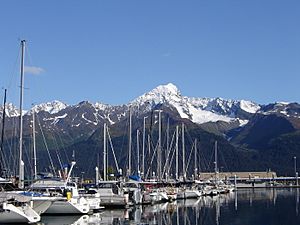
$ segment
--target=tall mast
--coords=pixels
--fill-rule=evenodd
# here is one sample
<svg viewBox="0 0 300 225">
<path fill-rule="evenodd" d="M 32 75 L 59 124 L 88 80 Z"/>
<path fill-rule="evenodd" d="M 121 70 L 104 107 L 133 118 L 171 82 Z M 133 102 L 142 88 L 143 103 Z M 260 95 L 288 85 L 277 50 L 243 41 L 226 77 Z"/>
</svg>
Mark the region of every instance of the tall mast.
<svg viewBox="0 0 300 225">
<path fill-rule="evenodd" d="M 159 141 L 158 145 L 157 160 L 157 172 L 158 180 L 161 181 L 161 158 L 162 154 L 161 151 L 162 153 L 161 146 L 161 110 L 159 110 Z"/>
<path fill-rule="evenodd" d="M 131 153 L 132 139 L 131 135 L 132 129 L 132 116 L 131 107 L 129 110 L 129 139 L 128 154 L 129 157 L 128 162 L 128 176 L 131 175 Z"/>
<path fill-rule="evenodd" d="M 103 131 L 103 135 L 104 139 L 103 146 L 104 151 L 103 152 L 103 180 L 106 181 L 107 177 L 107 167 L 106 169 L 107 163 L 106 161 L 107 157 L 107 148 L 106 143 L 107 145 L 106 136 L 106 123 L 104 123 Z"/>
<path fill-rule="evenodd" d="M 150 138 L 150 134 L 148 134 L 148 156 L 151 156 L 151 147 Z M 148 162 L 148 166 L 150 170 L 150 176 L 151 178 L 151 174 L 152 170 L 151 172 L 152 168 L 152 164 L 149 164 Z"/>
<path fill-rule="evenodd" d="M 183 154 L 182 159 L 183 173 L 183 177 L 185 181 L 186 175 L 185 160 L 185 146 L 184 131 L 184 123 L 182 123 L 182 154 Z"/>
<path fill-rule="evenodd" d="M 194 179 L 198 178 L 197 177 L 197 171 L 198 173 L 197 164 L 197 139 L 195 139 L 195 143 L 194 158 Z"/>
<path fill-rule="evenodd" d="M 140 175 L 140 159 L 139 144 L 139 131 L 137 128 L 137 174 Z"/>
<path fill-rule="evenodd" d="M 1 138 L 0 155 L 0 176 L 3 176 L 4 175 L 5 163 L 4 157 L 1 156 L 4 156 L 3 146 L 4 140 L 5 121 L 6 109 L 6 97 L 7 89 L 5 89 L 4 96 L 3 110 L 2 117 L 2 129 Z"/>
<path fill-rule="evenodd" d="M 143 122 L 143 136 L 142 151 L 142 172 L 144 178 L 145 176 L 145 131 L 146 121 L 145 121 L 147 117 L 144 117 Z"/>
<path fill-rule="evenodd" d="M 166 168 L 168 168 L 169 164 L 169 160 L 168 156 L 169 152 L 169 119 L 168 117 L 167 128 L 167 141 L 166 139 L 167 143 L 167 147 L 165 157 L 166 163 L 165 167 L 166 165 Z M 168 180 L 168 172 L 166 172 L 166 180 Z M 167 171 L 169 170 L 165 170 Z"/>
<path fill-rule="evenodd" d="M 215 141 L 215 181 L 217 185 L 218 179 L 218 165 L 217 150 L 217 141 Z"/>
<path fill-rule="evenodd" d="M 175 148 L 176 152 L 176 163 L 175 167 L 176 167 L 175 175 L 175 179 L 178 180 L 178 175 L 179 165 L 178 167 L 179 163 L 178 150 L 178 144 L 179 136 L 178 138 L 179 134 L 179 128 L 177 124 L 176 129 L 176 150 Z"/>
<path fill-rule="evenodd" d="M 25 51 L 25 46 L 26 42 L 27 41 L 23 40 L 21 42 L 21 65 L 20 72 L 21 76 L 20 85 L 20 114 L 19 121 L 20 119 L 19 126 L 19 185 L 18 183 L 19 188 L 24 188 L 24 165 L 22 157 L 23 153 L 23 148 L 22 150 L 23 144 L 23 102 L 24 82 L 24 71 Z"/>
<path fill-rule="evenodd" d="M 219 172 L 218 171 L 218 167 L 217 162 L 218 164 L 217 153 L 217 141 L 215 141 L 215 149 L 214 147 L 215 153 L 215 163 L 214 161 L 215 165 L 215 173 Z"/>
<path fill-rule="evenodd" d="M 35 128 L 35 111 L 33 107 L 33 112 L 32 117 L 33 121 L 32 126 L 33 124 L 32 128 L 33 136 L 33 148 L 34 164 L 34 180 L 38 179 L 37 178 L 37 162 L 36 147 L 36 143 Z"/>
</svg>

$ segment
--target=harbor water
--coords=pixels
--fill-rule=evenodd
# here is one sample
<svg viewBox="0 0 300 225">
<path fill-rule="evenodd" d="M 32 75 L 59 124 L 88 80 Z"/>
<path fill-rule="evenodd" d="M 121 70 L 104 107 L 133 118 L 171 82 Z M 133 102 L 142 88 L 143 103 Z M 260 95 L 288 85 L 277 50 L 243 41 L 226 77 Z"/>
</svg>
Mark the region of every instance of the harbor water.
<svg viewBox="0 0 300 225">
<path fill-rule="evenodd" d="M 177 201 L 162 204 L 143 206 L 139 206 L 126 209 L 105 209 L 100 212 L 89 215 L 77 216 L 42 216 L 42 220 L 37 224 L 42 225 L 68 225 L 72 224 L 81 225 L 114 224 L 158 224 L 209 225 L 218 225 L 225 224 L 236 225 L 240 224 L 247 225 L 300 225 L 299 195 L 300 189 L 294 188 L 287 188 L 285 189 L 242 189 L 232 193 L 211 197 L 202 197 L 198 199 Z"/>
</svg>

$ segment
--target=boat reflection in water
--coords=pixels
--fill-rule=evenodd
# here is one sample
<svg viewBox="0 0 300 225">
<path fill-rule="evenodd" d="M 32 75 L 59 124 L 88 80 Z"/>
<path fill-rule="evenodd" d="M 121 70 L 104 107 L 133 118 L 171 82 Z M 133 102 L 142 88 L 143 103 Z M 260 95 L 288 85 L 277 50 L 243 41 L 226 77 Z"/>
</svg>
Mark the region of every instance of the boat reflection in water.
<svg viewBox="0 0 300 225">
<path fill-rule="evenodd" d="M 189 199 L 160 204 L 143 206 L 141 205 L 127 209 L 105 210 L 91 215 L 75 216 L 43 216 L 39 225 L 62 225 L 71 224 L 78 225 L 125 224 L 180 224 L 210 225 L 227 224 L 255 224 L 259 225 L 268 224 L 288 224 L 292 225 L 300 224 L 299 205 L 299 189 L 247 189 L 225 195 L 221 195 L 212 197 L 201 197 L 197 199 Z"/>
</svg>

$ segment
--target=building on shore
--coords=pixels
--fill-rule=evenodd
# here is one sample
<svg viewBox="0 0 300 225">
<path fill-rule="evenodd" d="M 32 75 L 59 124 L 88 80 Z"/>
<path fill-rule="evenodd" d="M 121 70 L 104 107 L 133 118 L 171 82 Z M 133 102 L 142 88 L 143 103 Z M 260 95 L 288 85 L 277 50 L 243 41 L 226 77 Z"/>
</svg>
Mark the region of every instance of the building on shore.
<svg viewBox="0 0 300 225">
<path fill-rule="evenodd" d="M 271 171 L 261 172 L 257 172 L 254 171 L 250 172 L 221 172 L 217 173 L 219 179 L 225 180 L 230 179 L 234 179 L 235 175 L 237 179 L 243 179 L 243 180 L 247 179 L 251 180 L 256 179 L 269 179 L 276 178 L 277 176 L 276 172 Z M 213 172 L 201 172 L 199 176 L 200 180 L 204 180 L 215 179 L 216 174 Z"/>
</svg>

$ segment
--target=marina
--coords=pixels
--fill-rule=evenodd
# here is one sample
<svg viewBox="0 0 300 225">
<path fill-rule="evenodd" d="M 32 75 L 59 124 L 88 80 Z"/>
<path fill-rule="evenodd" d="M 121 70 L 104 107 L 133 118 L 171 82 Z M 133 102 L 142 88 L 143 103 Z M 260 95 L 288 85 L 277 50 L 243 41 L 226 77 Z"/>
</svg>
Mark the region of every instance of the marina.
<svg viewBox="0 0 300 225">
<path fill-rule="evenodd" d="M 100 212 L 88 215 L 64 216 L 42 216 L 41 222 L 36 223 L 40 225 L 52 225 L 50 224 L 64 225 L 79 224 L 77 225 L 116 224 L 152 224 L 163 225 L 172 224 L 176 225 L 181 224 L 213 225 L 230 224 L 242 224 L 249 225 L 251 224 L 264 225 L 272 224 L 277 225 L 287 224 L 294 225 L 299 224 L 300 220 L 299 209 L 299 189 L 291 188 L 293 189 L 244 189 L 230 194 L 211 197 L 201 197 L 197 199 L 178 200 L 173 202 L 150 205 L 131 207 L 127 209 L 105 209 Z"/>
<path fill-rule="evenodd" d="M 299 17 L 300 3 L 285 4 L 280 1 L 253 1 L 242 3 L 234 1 L 197 1 L 190 3 L 171 1 L 92 1 L 88 3 L 67 0 L 59 3 L 39 2 L 31 3 L 8 1 L 1 8 L 3 39 L 0 43 L 0 86 L 3 90 L 3 100 L 0 104 L 0 224 L 67 225 L 273 225 L 300 225 L 300 179 L 299 175 L 300 143 L 300 104 L 298 95 L 299 73 Z"/>
</svg>

